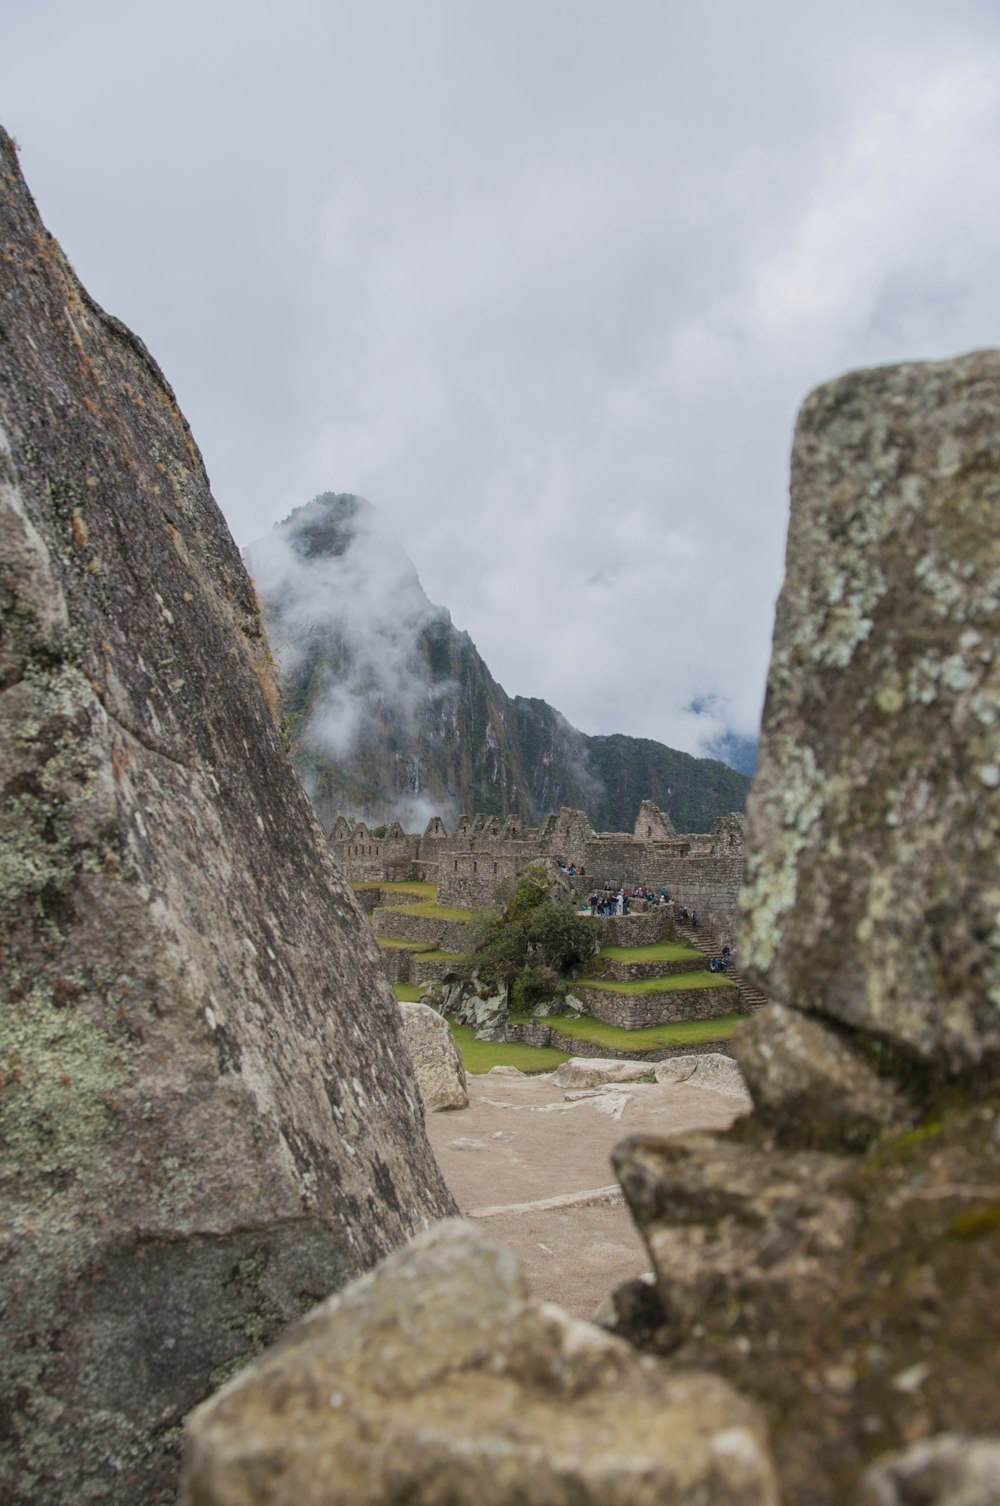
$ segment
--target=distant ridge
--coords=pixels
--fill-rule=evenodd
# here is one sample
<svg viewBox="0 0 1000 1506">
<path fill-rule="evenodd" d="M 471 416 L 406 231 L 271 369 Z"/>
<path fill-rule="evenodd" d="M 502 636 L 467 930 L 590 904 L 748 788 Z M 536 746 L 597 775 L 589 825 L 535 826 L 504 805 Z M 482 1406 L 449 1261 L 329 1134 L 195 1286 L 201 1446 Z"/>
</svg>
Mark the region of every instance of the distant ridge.
<svg viewBox="0 0 1000 1506">
<path fill-rule="evenodd" d="M 414 567 L 373 506 L 353 494 L 323 493 L 244 551 L 262 599 L 270 641 L 279 664 L 296 768 L 322 820 L 329 826 L 339 810 L 375 823 L 397 819 L 412 830 L 437 813 L 452 821 L 461 810 L 517 817 L 533 823 L 565 804 L 584 809 L 596 830 L 631 830 L 639 804 L 648 797 L 669 814 L 678 832 L 708 830 L 719 815 L 744 809 L 750 778 L 717 760 L 693 757 L 647 738 L 584 735 L 543 700 L 508 695 L 491 674 L 468 634 L 454 628 L 448 611 L 429 602 Z"/>
</svg>

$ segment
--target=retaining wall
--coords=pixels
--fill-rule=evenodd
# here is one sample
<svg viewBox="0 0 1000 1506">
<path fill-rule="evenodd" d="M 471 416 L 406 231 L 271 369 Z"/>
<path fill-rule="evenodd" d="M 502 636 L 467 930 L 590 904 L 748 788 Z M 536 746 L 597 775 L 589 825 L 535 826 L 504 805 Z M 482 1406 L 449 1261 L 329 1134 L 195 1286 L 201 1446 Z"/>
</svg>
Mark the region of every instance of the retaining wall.
<svg viewBox="0 0 1000 1506">
<path fill-rule="evenodd" d="M 675 976 L 691 972 L 701 972 L 705 970 L 706 960 L 704 953 L 697 952 L 693 957 L 669 962 L 626 962 L 597 958 L 588 966 L 588 976 L 618 982 L 629 982 L 646 980 L 651 978 Z"/>
<path fill-rule="evenodd" d="M 560 1034 L 558 1025 L 540 1021 L 508 1024 L 507 1041 L 542 1047 L 550 1046 L 579 1057 L 633 1060 L 656 1062 L 680 1055 L 716 1053 L 733 1056 L 729 1041 L 719 1041 L 654 1048 L 649 1050 L 621 1049 Z"/>
<path fill-rule="evenodd" d="M 469 945 L 469 922 L 416 915 L 404 908 L 386 907 L 377 907 L 372 917 L 372 922 L 377 935 L 429 943 L 442 950 L 455 951 L 467 950 Z"/>
<path fill-rule="evenodd" d="M 571 989 L 574 995 L 585 1007 L 587 1013 L 604 1022 L 627 1030 L 638 1029 L 647 1026 L 674 1022 L 711 1019 L 738 1011 L 740 1006 L 739 994 L 735 987 L 712 987 L 693 989 L 674 989 L 664 993 L 625 994 L 586 986 L 578 982 Z"/>
</svg>

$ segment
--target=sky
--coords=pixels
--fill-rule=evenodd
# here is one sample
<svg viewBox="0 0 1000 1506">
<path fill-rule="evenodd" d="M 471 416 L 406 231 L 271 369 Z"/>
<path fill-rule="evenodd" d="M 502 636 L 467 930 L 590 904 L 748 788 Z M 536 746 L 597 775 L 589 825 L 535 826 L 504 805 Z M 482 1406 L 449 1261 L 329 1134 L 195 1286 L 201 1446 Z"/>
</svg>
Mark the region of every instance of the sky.
<svg viewBox="0 0 1000 1506">
<path fill-rule="evenodd" d="M 995 0 L 842 0 L 834 7 L 772 0 L 289 0 L 0 0 L 0 120 L 20 143 L 22 167 L 45 219 L 94 297 L 142 336 L 173 385 L 206 460 L 215 495 L 241 547 L 323 490 L 367 496 L 415 564 L 424 588 L 472 638 L 507 693 L 544 697 L 587 734 L 626 732 L 699 753 L 722 729 L 753 736 L 759 722 L 788 515 L 788 461 L 796 410 L 811 387 L 852 367 L 952 355 L 1000 342 L 1000 12 Z"/>
</svg>

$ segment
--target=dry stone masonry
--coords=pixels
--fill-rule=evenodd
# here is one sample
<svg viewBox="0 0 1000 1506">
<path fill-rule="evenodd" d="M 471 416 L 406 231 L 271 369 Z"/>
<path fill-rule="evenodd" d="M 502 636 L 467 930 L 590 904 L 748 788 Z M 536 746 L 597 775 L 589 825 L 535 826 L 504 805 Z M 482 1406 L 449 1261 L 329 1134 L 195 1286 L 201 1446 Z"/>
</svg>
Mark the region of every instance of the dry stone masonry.
<svg viewBox="0 0 1000 1506">
<path fill-rule="evenodd" d="M 581 897 L 609 882 L 616 891 L 623 884 L 648 887 L 657 894 L 664 887 L 712 926 L 719 943 L 735 941 L 743 866 L 743 816 L 738 812 L 719 818 L 710 833 L 677 836 L 667 815 L 649 801 L 642 802 L 632 833 L 594 833 L 583 811 L 565 808 L 549 816 L 541 827 L 525 827 L 513 816 L 502 825 L 495 816 L 462 817 L 450 837 L 440 817 L 433 817 L 423 835 L 404 833 L 396 822 L 383 837 L 375 837 L 361 821 L 352 826 L 340 815 L 330 831 L 334 851 L 345 873 L 353 881 L 389 882 L 419 879 L 435 884 L 441 904 L 472 908 L 490 906 L 502 881 L 512 879 L 533 861 L 554 861 L 576 872 L 572 880 L 573 891 Z"/>
<path fill-rule="evenodd" d="M 38 218 L 8 137 L 0 131 L 0 747 L 4 784 L 0 834 L 0 1325 L 0 1498 L 24 1503 L 173 1501 L 179 1424 L 193 1405 L 305 1309 L 454 1207 L 425 1141 L 420 1100 L 376 944 L 285 757 L 273 673 L 251 585 L 209 489 L 199 453 L 167 383 L 139 339 L 93 304 Z"/>
</svg>

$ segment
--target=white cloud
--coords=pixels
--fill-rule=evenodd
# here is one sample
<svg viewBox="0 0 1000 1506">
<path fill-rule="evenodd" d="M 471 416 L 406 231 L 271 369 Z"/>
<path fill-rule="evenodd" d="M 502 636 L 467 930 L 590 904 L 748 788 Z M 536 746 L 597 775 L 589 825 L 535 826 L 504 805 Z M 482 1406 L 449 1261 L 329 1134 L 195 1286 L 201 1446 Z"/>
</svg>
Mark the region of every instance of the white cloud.
<svg viewBox="0 0 1000 1506">
<path fill-rule="evenodd" d="M 752 731 L 759 713 L 785 530 L 788 448 L 795 409 L 810 385 L 855 364 L 951 353 L 1000 338 L 997 278 L 1000 16 L 988 0 L 847 0 L 827 10 L 785 0 L 709 0 L 697 8 L 634 0 L 607 7 L 560 0 L 472 6 L 461 0 L 293 0 L 280 10 L 262 0 L 176 0 L 170 8 L 130 0 L 42 0 L 13 17 L 0 68 L 7 115 L 44 214 L 95 295 L 139 330 L 178 389 L 233 530 L 242 544 L 321 490 L 351 490 L 370 497 L 413 558 L 431 600 L 445 602 L 509 693 L 543 695 L 587 732 L 629 731 L 695 750 L 707 724 L 686 710 L 694 696 L 709 696 L 739 731 Z"/>
</svg>

